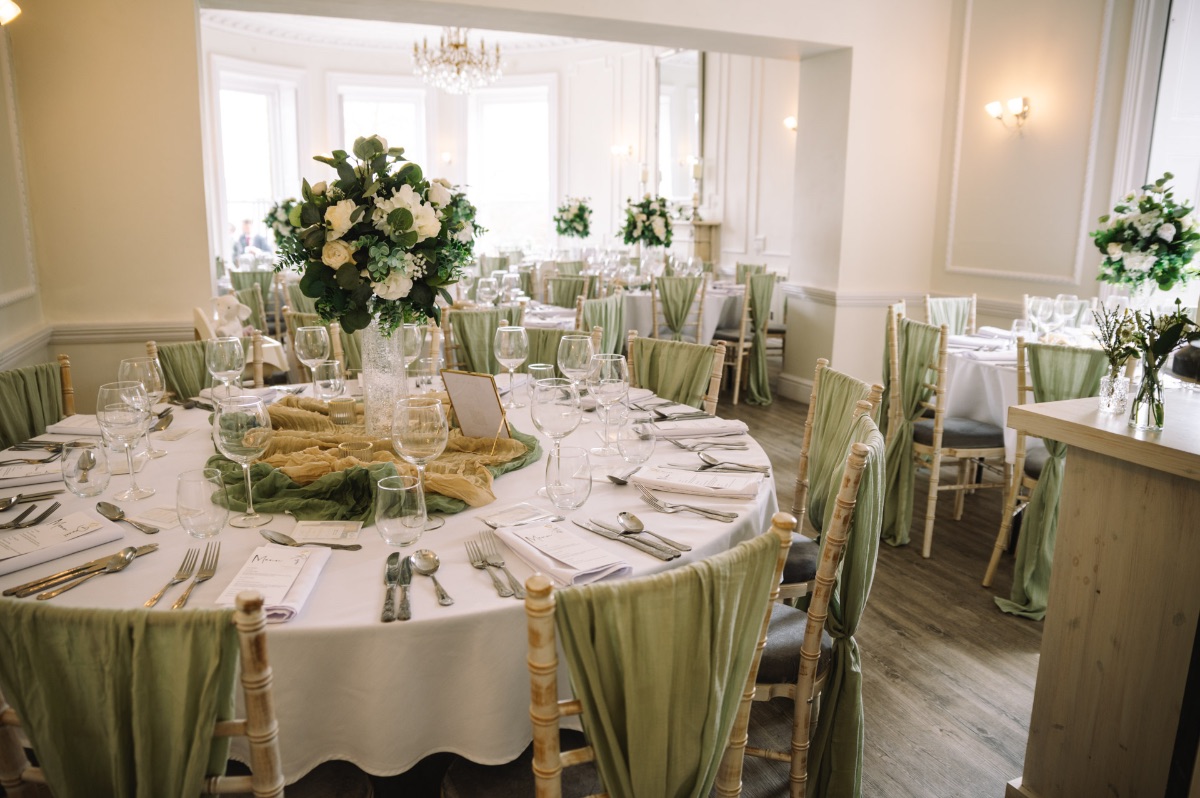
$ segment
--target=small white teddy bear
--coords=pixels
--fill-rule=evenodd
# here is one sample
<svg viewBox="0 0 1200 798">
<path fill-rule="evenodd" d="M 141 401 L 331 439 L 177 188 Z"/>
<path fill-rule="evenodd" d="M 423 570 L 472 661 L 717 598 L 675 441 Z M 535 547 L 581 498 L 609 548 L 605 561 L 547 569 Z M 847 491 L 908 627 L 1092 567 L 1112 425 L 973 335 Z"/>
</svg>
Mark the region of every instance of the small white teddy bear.
<svg viewBox="0 0 1200 798">
<path fill-rule="evenodd" d="M 217 319 L 216 334 L 221 337 L 232 336 L 242 336 L 253 333 L 253 328 L 244 323 L 250 318 L 252 311 L 248 306 L 242 303 L 233 294 L 227 294 L 215 298 L 214 305 Z"/>
</svg>

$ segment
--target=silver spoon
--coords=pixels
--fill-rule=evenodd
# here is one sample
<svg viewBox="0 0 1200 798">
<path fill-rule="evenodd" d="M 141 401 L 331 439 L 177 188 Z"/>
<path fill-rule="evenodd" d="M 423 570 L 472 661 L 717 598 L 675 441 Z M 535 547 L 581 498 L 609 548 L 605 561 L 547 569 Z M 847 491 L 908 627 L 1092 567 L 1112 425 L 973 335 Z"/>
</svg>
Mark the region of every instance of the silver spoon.
<svg viewBox="0 0 1200 798">
<path fill-rule="evenodd" d="M 106 518 L 115 522 L 122 521 L 147 534 L 155 534 L 160 531 L 158 528 L 138 522 L 126 518 L 125 511 L 116 505 L 102 501 L 97 503 L 96 510 Z"/>
<path fill-rule="evenodd" d="M 362 546 L 359 544 L 339 544 L 315 541 L 301 542 L 284 533 L 268 529 L 263 529 L 259 531 L 263 537 L 272 542 L 282 545 L 299 547 L 308 545 L 319 546 L 323 546 L 334 549 L 354 551 L 361 550 Z"/>
<path fill-rule="evenodd" d="M 756 472 L 765 473 L 769 472 L 769 467 L 761 466 L 757 466 L 729 461 L 722 461 L 704 451 L 696 452 L 698 456 L 704 463 L 710 467 L 723 467 Z"/>
<path fill-rule="evenodd" d="M 637 516 L 628 512 L 620 512 L 618 515 L 618 522 L 625 531 L 623 534 L 635 535 L 640 533 L 644 533 L 652 536 L 660 540 L 664 543 L 681 551 L 690 551 L 691 547 L 687 545 L 679 543 L 670 539 L 645 529 L 644 525 Z"/>
<path fill-rule="evenodd" d="M 77 481 L 81 484 L 88 482 L 90 470 L 96 467 L 97 463 L 96 457 L 90 449 L 85 449 L 77 461 Z"/>
<path fill-rule="evenodd" d="M 149 429 L 150 432 L 159 432 L 165 430 L 173 421 L 173 414 L 168 414 L 158 418 L 158 419 Z"/>
<path fill-rule="evenodd" d="M 17 495 L 0 499 L 0 511 L 8 510 L 16 504 L 21 503 L 36 502 L 53 495 L 65 492 L 61 489 L 34 493 Z"/>
<path fill-rule="evenodd" d="M 40 600 L 50 599 L 70 589 L 75 587 L 93 577 L 103 574 L 114 573 L 124 569 L 135 559 L 138 550 L 134 547 L 127 547 L 112 556 L 106 563 L 103 569 L 90 573 L 74 581 L 68 583 L 56 589 L 38 594 L 36 598 Z"/>
<path fill-rule="evenodd" d="M 609 480 L 615 484 L 622 486 L 628 484 L 629 479 L 642 467 L 639 465 L 618 474 L 610 474 L 606 475 Z"/>
<path fill-rule="evenodd" d="M 432 579 L 438 599 L 439 605 L 448 606 L 453 604 L 454 600 L 444 589 L 434 574 L 440 568 L 440 559 L 434 551 L 427 549 L 419 549 L 413 553 L 410 558 L 414 569 L 417 573 Z"/>
</svg>

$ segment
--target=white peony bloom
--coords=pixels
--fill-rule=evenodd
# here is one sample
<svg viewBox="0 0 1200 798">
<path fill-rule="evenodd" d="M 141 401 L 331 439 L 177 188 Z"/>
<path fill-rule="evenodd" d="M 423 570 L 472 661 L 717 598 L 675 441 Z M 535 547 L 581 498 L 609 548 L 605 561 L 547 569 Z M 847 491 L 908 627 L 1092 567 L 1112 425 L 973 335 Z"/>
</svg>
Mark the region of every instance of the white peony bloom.
<svg viewBox="0 0 1200 798">
<path fill-rule="evenodd" d="M 1182 217 L 1178 221 L 1181 230 L 1186 232 L 1197 228 L 1200 222 L 1193 211 Z"/>
<path fill-rule="evenodd" d="M 335 270 L 345 264 L 352 262 L 354 250 L 347 242 L 340 240 L 334 240 L 325 242 L 322 252 L 322 262 L 326 265 Z"/>
<path fill-rule="evenodd" d="M 396 269 L 382 282 L 371 282 L 372 288 L 377 296 L 386 300 L 397 300 L 405 298 L 411 291 L 413 284 L 413 280 L 401 271 Z"/>
<path fill-rule="evenodd" d="M 1134 217 L 1130 220 L 1142 237 L 1150 237 L 1158 227 L 1161 220 L 1158 214 L 1152 212 Z"/>
<path fill-rule="evenodd" d="M 1158 227 L 1156 233 L 1157 237 L 1168 243 L 1174 239 L 1176 232 L 1174 225 L 1170 223 L 1165 223 Z"/>
<path fill-rule="evenodd" d="M 311 193 L 317 196 L 324 195 L 328 186 L 325 181 L 321 181 L 311 186 Z"/>
<path fill-rule="evenodd" d="M 1107 254 L 1110 259 L 1115 260 L 1120 260 L 1124 254 L 1121 245 L 1116 242 L 1110 242 L 1107 247 Z"/>
<path fill-rule="evenodd" d="M 428 193 L 428 199 L 436 208 L 442 208 L 449 204 L 452 198 L 452 187 L 449 181 L 441 178 L 438 178 L 431 181 Z"/>
<path fill-rule="evenodd" d="M 325 240 L 330 241 L 341 238 L 353 225 L 351 217 L 357 206 L 353 200 L 345 199 L 327 208 L 325 212 L 325 220 L 329 225 Z"/>
<path fill-rule="evenodd" d="M 1125 253 L 1124 260 L 1125 268 L 1127 272 L 1136 273 L 1143 273 L 1149 271 L 1157 261 L 1157 257 L 1151 253 L 1136 251 Z"/>
<path fill-rule="evenodd" d="M 465 221 L 463 229 L 454 234 L 453 238 L 464 243 L 470 243 L 473 241 L 475 232 L 473 225 L 470 221 Z"/>
<path fill-rule="evenodd" d="M 660 240 L 665 239 L 666 233 L 666 229 L 665 220 L 660 216 L 655 216 L 652 221 L 651 225 L 655 235 Z"/>
<path fill-rule="evenodd" d="M 387 224 L 387 217 L 394 209 L 403 208 L 409 210 L 413 217 L 412 229 L 418 233 L 417 242 L 436 237 L 442 228 L 433 205 L 423 202 L 410 185 L 405 184 L 390 199 L 376 198 L 376 208 L 373 212 L 372 219 L 376 228 L 390 235 L 393 232 Z"/>
</svg>

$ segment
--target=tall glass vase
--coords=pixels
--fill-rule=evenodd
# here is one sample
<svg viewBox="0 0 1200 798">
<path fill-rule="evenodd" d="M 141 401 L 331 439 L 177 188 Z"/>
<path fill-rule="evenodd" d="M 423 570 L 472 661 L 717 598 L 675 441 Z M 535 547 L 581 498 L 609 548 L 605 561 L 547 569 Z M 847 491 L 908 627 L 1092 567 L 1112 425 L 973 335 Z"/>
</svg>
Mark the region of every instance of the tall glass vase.
<svg viewBox="0 0 1200 798">
<path fill-rule="evenodd" d="M 1157 431 L 1162 429 L 1164 424 L 1164 403 L 1163 388 L 1159 371 L 1160 366 L 1154 364 L 1151 357 L 1143 357 L 1143 373 L 1139 389 L 1131 405 L 1129 426 L 1136 430 Z"/>
<path fill-rule="evenodd" d="M 363 392 L 366 434 L 372 437 L 388 439 L 391 435 L 392 410 L 396 401 L 408 395 L 400 330 L 395 331 L 390 337 L 384 334 L 377 321 L 373 320 L 362 332 L 361 348 L 362 368 L 360 379 Z"/>
</svg>

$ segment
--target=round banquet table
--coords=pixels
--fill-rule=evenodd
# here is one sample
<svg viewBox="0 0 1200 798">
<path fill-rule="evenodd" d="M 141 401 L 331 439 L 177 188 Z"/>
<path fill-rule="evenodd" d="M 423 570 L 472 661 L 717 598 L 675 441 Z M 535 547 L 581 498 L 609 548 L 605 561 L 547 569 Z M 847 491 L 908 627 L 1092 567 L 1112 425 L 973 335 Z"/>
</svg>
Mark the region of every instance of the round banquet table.
<svg viewBox="0 0 1200 798">
<path fill-rule="evenodd" d="M 412 621 L 381 623 L 385 559 L 391 551 L 371 526 L 360 530 L 361 551 L 333 551 L 300 615 L 288 622 L 267 627 L 283 768 L 289 784 L 325 760 L 343 759 L 381 777 L 403 772 L 431 753 L 451 751 L 483 764 L 498 764 L 515 758 L 531 740 L 523 601 L 498 597 L 488 575 L 469 566 L 463 544 L 486 528 L 479 517 L 524 501 L 549 510 L 550 504 L 534 495 L 544 478 L 544 457 L 534 464 L 495 479 L 496 502 L 447 517 L 445 527 L 425 533 L 417 545 L 399 549 L 432 548 L 441 556 L 440 580 L 457 602 L 451 607 L 438 606 L 430 580 L 416 574 L 411 588 Z M 627 561 L 636 575 L 658 572 L 716 553 L 765 530 L 777 505 L 773 479 L 767 477 L 755 500 L 666 496 L 738 512 L 739 518 L 728 525 L 688 513 L 659 514 L 640 500 L 633 485 L 617 486 L 602 476 L 626 467 L 619 457 L 593 459 L 594 484 L 590 500 L 567 518 L 615 521 L 619 510 L 635 511 L 650 528 L 694 547 L 671 564 L 572 526 L 571 532 Z M 140 557 L 121 573 L 93 579 L 53 600 L 59 606 L 138 608 L 174 574 L 188 547 L 201 545 L 177 526 L 150 537 L 121 523 L 123 539 L 1 576 L 1 590 L 113 553 L 123 546 L 158 542 L 159 551 Z M 139 482 L 158 490 L 150 499 L 122 504 L 131 516 L 147 508 L 174 506 L 176 474 L 200 466 L 214 452 L 205 411 L 177 411 L 173 427 L 194 429 L 178 441 L 157 441 L 170 455 L 150 462 L 139 474 Z M 257 531 L 225 527 L 217 538 L 222 547 L 216 577 L 196 587 L 188 606 L 210 606 L 263 540 Z M 660 440 L 650 463 L 689 463 L 695 456 Z M 96 500 L 62 494 L 62 513 L 82 512 L 109 526 L 94 510 Z M 600 423 L 585 424 L 565 440 L 565 445 L 596 446 Z M 755 464 L 769 464 L 763 449 L 751 442 L 750 449 L 727 457 Z M 523 432 L 537 434 L 527 408 L 509 412 L 513 425 Z M 509 568 L 522 583 L 533 571 L 505 549 Z M 266 528 L 289 533 L 296 521 L 280 514 Z M 125 488 L 129 477 L 116 474 L 101 500 Z M 155 611 L 166 611 L 185 585 L 172 587 Z M 243 739 L 235 738 L 232 756 L 247 758 Z M 24 487 L 28 493 L 55 485 Z M 23 489 L 0 489 L 5 497 Z"/>
</svg>

